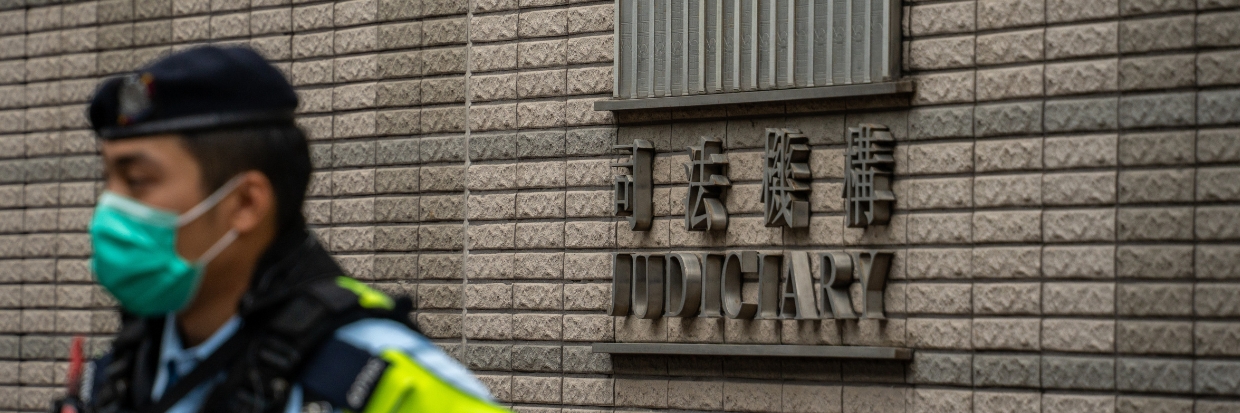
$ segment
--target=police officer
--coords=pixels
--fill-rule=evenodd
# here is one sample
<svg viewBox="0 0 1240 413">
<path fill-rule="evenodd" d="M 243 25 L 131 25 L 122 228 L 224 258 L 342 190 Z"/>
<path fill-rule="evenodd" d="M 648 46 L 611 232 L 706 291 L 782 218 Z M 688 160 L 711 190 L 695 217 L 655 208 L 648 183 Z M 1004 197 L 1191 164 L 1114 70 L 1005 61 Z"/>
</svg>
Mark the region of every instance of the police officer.
<svg viewBox="0 0 1240 413">
<path fill-rule="evenodd" d="M 99 199 L 89 230 L 93 245 L 91 264 L 97 280 L 123 307 L 122 326 L 110 352 L 88 366 L 78 398 L 59 402 L 89 412 L 298 412 L 303 410 L 373 412 L 501 412 L 484 386 L 465 369 L 417 332 L 407 319 L 412 307 L 408 298 L 394 299 L 348 277 L 307 228 L 301 211 L 311 172 L 308 144 L 293 115 L 299 100 L 289 83 L 275 68 L 250 49 L 206 46 L 175 53 L 129 75 L 105 80 L 89 106 L 89 119 L 100 140 L 106 188 Z"/>
</svg>

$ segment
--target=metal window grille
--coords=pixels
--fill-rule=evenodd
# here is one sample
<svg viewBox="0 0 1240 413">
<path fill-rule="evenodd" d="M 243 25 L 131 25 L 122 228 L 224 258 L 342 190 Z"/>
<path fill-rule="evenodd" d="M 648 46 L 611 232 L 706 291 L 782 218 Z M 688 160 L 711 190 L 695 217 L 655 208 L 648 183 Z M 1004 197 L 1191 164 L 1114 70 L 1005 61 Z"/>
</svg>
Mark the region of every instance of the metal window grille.
<svg viewBox="0 0 1240 413">
<path fill-rule="evenodd" d="M 861 84 L 896 80 L 899 72 L 899 0 L 618 0 L 616 10 L 616 70 L 614 96 L 623 99 L 652 98 L 767 90 Z"/>
</svg>

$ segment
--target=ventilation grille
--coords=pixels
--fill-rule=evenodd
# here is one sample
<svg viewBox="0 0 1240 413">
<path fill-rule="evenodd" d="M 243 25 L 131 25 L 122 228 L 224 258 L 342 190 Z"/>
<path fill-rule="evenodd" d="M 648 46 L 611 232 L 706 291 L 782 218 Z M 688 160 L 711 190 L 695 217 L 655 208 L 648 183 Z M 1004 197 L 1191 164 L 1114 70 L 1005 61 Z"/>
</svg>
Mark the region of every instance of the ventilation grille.
<svg viewBox="0 0 1240 413">
<path fill-rule="evenodd" d="M 617 7 L 615 97 L 623 99 L 651 98 L 858 84 L 892 81 L 898 76 L 899 0 L 618 0 Z"/>
</svg>

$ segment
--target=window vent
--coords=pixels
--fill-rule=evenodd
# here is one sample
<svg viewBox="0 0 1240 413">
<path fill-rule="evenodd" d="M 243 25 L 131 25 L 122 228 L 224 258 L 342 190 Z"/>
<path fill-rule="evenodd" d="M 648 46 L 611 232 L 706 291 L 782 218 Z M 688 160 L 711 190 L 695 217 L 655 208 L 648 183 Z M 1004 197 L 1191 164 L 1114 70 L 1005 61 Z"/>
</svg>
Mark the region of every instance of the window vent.
<svg viewBox="0 0 1240 413">
<path fill-rule="evenodd" d="M 899 75 L 899 0 L 619 0 L 616 9 L 616 48 L 614 97 L 621 100 L 680 97 L 894 82 Z M 702 103 L 731 103 L 726 100 L 698 100 Z"/>
</svg>

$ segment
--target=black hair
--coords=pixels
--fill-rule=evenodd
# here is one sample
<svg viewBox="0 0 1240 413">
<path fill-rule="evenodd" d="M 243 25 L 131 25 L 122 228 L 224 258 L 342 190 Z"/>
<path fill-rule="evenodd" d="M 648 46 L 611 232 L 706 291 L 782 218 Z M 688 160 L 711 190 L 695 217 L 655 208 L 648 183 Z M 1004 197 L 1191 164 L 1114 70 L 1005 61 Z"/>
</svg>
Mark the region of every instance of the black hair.
<svg viewBox="0 0 1240 413">
<path fill-rule="evenodd" d="M 284 124 L 253 126 L 185 133 L 182 142 L 198 163 L 202 172 L 202 185 L 207 193 L 213 192 L 224 185 L 229 179 L 243 172 L 256 170 L 264 174 L 271 183 L 275 193 L 276 205 L 277 232 L 300 229 L 305 223 L 302 210 L 312 168 L 307 140 L 303 131 L 294 124 Z"/>
</svg>

